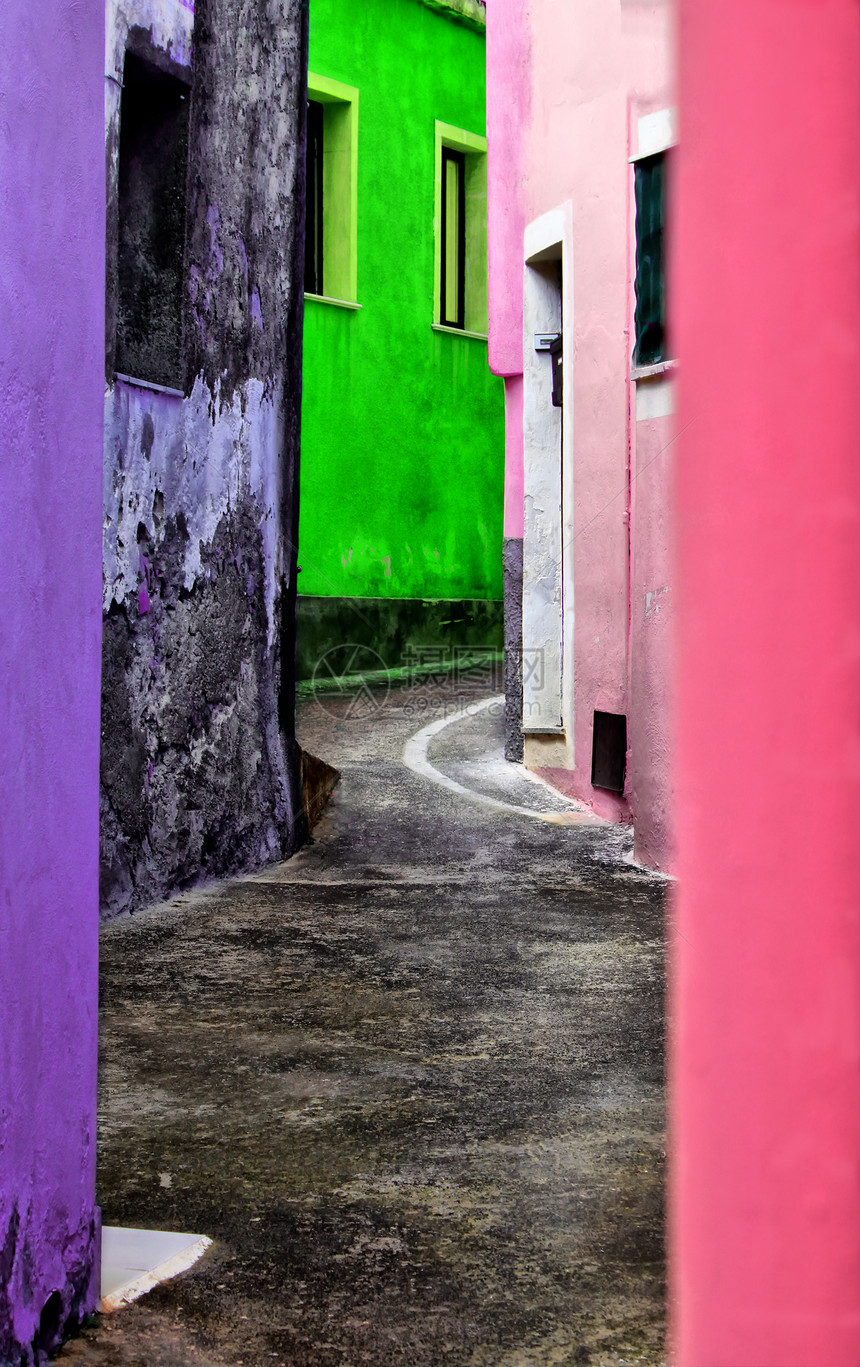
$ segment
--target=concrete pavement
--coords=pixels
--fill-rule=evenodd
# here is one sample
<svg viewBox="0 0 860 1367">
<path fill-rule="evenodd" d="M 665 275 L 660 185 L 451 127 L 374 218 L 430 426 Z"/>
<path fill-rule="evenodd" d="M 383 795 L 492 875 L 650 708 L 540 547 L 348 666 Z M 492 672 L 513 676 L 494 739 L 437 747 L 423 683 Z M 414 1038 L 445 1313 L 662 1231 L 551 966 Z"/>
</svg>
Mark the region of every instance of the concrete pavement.
<svg viewBox="0 0 860 1367">
<path fill-rule="evenodd" d="M 124 1367 L 361 1367 L 553 1367 L 663 1363 L 663 931 L 665 883 L 627 863 L 628 832 L 592 821 L 503 761 L 501 709 L 488 706 L 439 730 L 422 745 L 426 760 L 454 789 L 404 765 L 404 747 L 417 732 L 487 697 L 492 685 L 480 677 L 464 683 L 305 700 L 299 730 L 304 746 L 341 770 L 342 780 L 313 844 L 287 863 L 108 925 L 103 936 L 100 1198 L 106 1223 L 191 1230 L 214 1237 L 215 1246 L 193 1270 L 84 1332 L 60 1360 Z"/>
</svg>

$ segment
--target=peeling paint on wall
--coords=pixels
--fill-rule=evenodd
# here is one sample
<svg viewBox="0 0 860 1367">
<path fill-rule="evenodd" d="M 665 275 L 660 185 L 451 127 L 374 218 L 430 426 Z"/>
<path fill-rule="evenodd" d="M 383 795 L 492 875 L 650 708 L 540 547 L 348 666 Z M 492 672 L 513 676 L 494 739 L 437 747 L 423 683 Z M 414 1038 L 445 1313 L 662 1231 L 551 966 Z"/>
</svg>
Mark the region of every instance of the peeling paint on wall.
<svg viewBox="0 0 860 1367">
<path fill-rule="evenodd" d="M 293 732 L 296 479 L 300 392 L 301 282 L 297 246 L 301 240 L 306 7 L 302 0 L 276 0 L 262 8 L 247 0 L 197 0 L 193 21 L 184 0 L 116 0 L 108 29 L 114 79 L 108 82 L 108 180 L 115 197 L 120 80 L 126 46 L 167 71 L 187 67 L 191 93 L 183 330 L 183 389 L 165 391 L 134 378 L 115 378 L 109 336 L 105 407 L 101 905 L 109 915 L 145 905 L 207 877 L 220 877 L 288 856 L 303 837 L 297 748 Z M 109 273 L 108 333 L 117 304 Z"/>
<path fill-rule="evenodd" d="M 659 589 L 646 592 L 644 596 L 644 614 L 646 617 L 659 614 L 660 610 L 660 602 L 661 596 L 669 593 L 669 586 L 665 586 Z"/>
<path fill-rule="evenodd" d="M 0 1362 L 26 1367 L 47 1362 L 49 1353 L 77 1328 L 98 1300 L 101 1231 L 97 1208 L 73 1230 L 40 1231 L 35 1227 L 32 1207 L 21 1211 L 14 1201 L 4 1228 L 0 1228 Z M 46 1271 L 50 1292 L 44 1291 Z"/>
</svg>

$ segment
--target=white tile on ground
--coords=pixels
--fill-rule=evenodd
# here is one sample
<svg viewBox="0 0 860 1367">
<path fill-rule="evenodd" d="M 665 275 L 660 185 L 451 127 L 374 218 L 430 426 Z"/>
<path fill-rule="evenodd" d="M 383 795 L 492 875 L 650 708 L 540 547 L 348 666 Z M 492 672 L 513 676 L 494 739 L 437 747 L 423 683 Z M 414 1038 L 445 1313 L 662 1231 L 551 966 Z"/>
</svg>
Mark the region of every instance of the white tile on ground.
<svg viewBox="0 0 860 1367">
<path fill-rule="evenodd" d="M 144 1294 L 160 1283 L 188 1269 L 197 1261 L 211 1244 L 210 1238 L 193 1234 L 105 1226 L 102 1231 L 101 1299 L 98 1307 L 102 1313 L 117 1309 Z"/>
</svg>

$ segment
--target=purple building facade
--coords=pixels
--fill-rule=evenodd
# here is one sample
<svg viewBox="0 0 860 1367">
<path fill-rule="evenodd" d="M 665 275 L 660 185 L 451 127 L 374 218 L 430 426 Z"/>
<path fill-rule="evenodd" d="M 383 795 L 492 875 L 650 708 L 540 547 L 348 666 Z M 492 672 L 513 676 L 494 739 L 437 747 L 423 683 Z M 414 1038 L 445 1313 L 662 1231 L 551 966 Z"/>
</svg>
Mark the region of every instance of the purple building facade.
<svg viewBox="0 0 860 1367">
<path fill-rule="evenodd" d="M 101 584 L 104 266 L 104 5 L 98 0 L 63 0 L 47 14 L 30 0 L 4 0 L 0 12 L 0 604 L 0 1232 L 0 1363 L 36 1363 L 96 1303 L 100 1217 L 95 1203 Z"/>
</svg>

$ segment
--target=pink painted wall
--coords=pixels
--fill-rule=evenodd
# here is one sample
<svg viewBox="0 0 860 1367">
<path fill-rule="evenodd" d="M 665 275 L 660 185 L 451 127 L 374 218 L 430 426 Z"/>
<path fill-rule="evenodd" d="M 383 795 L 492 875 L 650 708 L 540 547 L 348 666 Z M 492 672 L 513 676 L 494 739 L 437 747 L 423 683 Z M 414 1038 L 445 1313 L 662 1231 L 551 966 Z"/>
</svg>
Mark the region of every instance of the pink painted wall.
<svg viewBox="0 0 860 1367">
<path fill-rule="evenodd" d="M 505 378 L 505 438 L 506 442 L 505 469 L 504 537 L 522 538 L 524 519 L 523 492 L 523 382 L 522 375 L 513 375 Z"/>
<path fill-rule="evenodd" d="M 530 0 L 493 0 L 487 23 L 488 246 L 490 294 L 489 363 L 495 374 L 505 376 L 505 476 L 504 537 L 523 538 L 522 334 L 522 238 L 526 219 L 524 142 L 528 125 L 531 91 L 528 14 Z"/>
<path fill-rule="evenodd" d="M 31 0 L 1 0 L 0 22 L 0 659 L 0 1214 L 0 1362 L 40 1361 L 61 1335 L 94 1308 L 98 1288 L 99 1222 L 95 1199 L 98 915 L 98 870 L 105 186 L 104 137 L 104 5 L 97 0 L 64 0 L 48 14 Z"/>
<path fill-rule="evenodd" d="M 674 953 L 671 1237 L 678 1367 L 856 1367 L 860 1360 L 860 173 L 860 7 L 852 0 L 682 0 L 680 166 L 675 297 L 682 370 L 677 467 L 679 564 L 678 775 L 679 892 Z"/>
<path fill-rule="evenodd" d="M 574 679 L 568 714 L 574 715 L 574 735 L 568 738 L 568 768 L 545 770 L 551 779 L 611 818 L 635 819 L 637 853 L 649 863 L 668 868 L 672 856 L 669 722 L 672 608 L 669 519 L 671 456 L 661 452 L 671 438 L 669 420 L 635 421 L 635 389 L 629 379 L 633 313 L 633 173 L 627 159 L 636 151 L 637 117 L 673 105 L 669 0 L 633 4 L 623 0 L 570 0 L 563 6 L 548 0 L 494 0 L 488 11 L 488 118 L 490 230 L 490 364 L 502 374 L 522 369 L 523 228 L 526 223 L 568 200 L 573 208 L 574 520 L 564 533 L 572 554 L 565 573 L 574 580 Z M 590 787 L 593 710 L 627 713 L 630 750 L 625 801 Z M 511 507 L 521 498 L 522 439 L 513 405 L 508 409 L 506 526 L 515 527 Z"/>
<path fill-rule="evenodd" d="M 629 684 L 629 708 L 634 739 L 628 761 L 627 792 L 635 826 L 635 853 L 644 862 L 668 871 L 675 867 L 674 796 L 672 741 L 674 696 L 673 639 L 677 584 L 672 564 L 673 514 L 674 417 L 633 423 L 631 447 L 631 570 Z"/>
<path fill-rule="evenodd" d="M 493 0 L 488 8 L 486 40 L 488 172 L 488 243 L 490 294 L 489 363 L 495 374 L 522 376 L 522 243 L 526 214 L 526 162 L 524 146 L 529 120 L 531 93 L 530 35 L 529 20 L 531 0 Z"/>
</svg>

